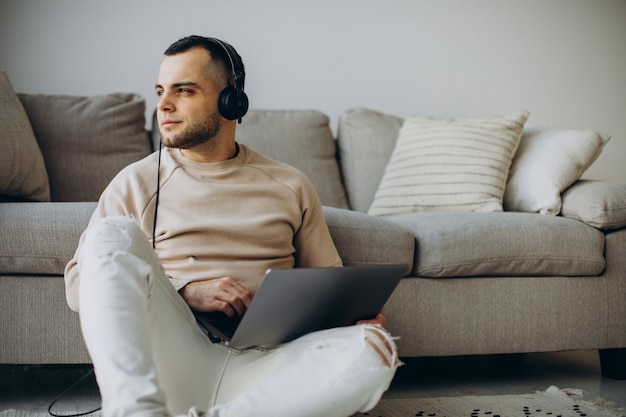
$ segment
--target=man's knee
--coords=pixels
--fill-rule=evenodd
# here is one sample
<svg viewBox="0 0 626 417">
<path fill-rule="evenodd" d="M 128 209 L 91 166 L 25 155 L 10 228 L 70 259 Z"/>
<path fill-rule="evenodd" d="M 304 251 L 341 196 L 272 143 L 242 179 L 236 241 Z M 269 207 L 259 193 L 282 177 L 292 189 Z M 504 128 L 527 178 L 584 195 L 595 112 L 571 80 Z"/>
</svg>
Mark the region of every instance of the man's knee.
<svg viewBox="0 0 626 417">
<path fill-rule="evenodd" d="M 133 240 L 140 236 L 143 237 L 143 233 L 135 221 L 131 218 L 120 216 L 108 217 L 97 220 L 90 225 L 86 233 L 84 250 L 89 251 L 99 256 L 111 256 L 117 253 L 123 253 L 128 251 L 132 244 Z"/>
<path fill-rule="evenodd" d="M 78 267 L 81 278 L 80 291 L 100 291 L 100 284 L 114 282 L 118 289 L 121 284 L 135 286 L 138 282 L 142 285 L 149 284 L 155 268 L 150 257 L 156 257 L 145 235 L 134 219 L 120 216 L 99 219 L 91 223 L 85 234 L 84 239 L 78 258 Z M 128 279 L 132 277 L 137 279 Z"/>
<path fill-rule="evenodd" d="M 382 362 L 387 367 L 392 367 L 396 366 L 398 359 L 397 350 L 394 342 L 391 336 L 383 329 L 379 327 L 371 325 L 365 326 L 365 339 L 370 348 L 374 350 Z"/>
</svg>

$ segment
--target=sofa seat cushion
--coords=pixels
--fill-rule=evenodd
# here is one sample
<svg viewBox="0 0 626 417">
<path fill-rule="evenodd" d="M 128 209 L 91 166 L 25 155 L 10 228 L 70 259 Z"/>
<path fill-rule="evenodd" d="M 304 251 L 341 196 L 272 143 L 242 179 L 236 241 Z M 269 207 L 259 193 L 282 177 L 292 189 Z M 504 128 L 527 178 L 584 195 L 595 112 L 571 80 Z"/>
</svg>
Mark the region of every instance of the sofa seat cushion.
<svg viewBox="0 0 626 417">
<path fill-rule="evenodd" d="M 67 263 L 74 254 L 80 237 L 96 207 L 96 203 L 1 203 L 0 208 L 0 228 L 2 235 L 0 242 L 0 274 L 27 274 L 62 275 Z"/>
<path fill-rule="evenodd" d="M 415 238 L 411 232 L 404 228 L 385 219 L 354 211 L 328 207 L 323 207 L 326 222 L 333 240 L 343 262 L 347 266 L 393 264 L 404 264 L 408 266 L 407 275 L 412 270 L 415 246 Z"/>
<path fill-rule="evenodd" d="M 603 253 L 605 240 L 602 232 L 581 222 L 561 217 L 514 212 L 463 213 L 426 212 L 389 216 L 384 217 L 411 230 L 416 238 L 416 258 L 414 264 L 414 274 L 423 277 L 506 276 L 592 276 L 600 274 L 604 269 L 606 264 Z"/>
</svg>

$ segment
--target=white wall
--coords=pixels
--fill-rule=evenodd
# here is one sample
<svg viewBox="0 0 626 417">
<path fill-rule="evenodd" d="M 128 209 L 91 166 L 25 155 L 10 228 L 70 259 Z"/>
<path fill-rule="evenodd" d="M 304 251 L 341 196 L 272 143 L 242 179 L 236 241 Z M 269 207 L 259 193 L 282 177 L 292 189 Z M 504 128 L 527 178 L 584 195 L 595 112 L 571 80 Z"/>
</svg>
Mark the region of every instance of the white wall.
<svg viewBox="0 0 626 417">
<path fill-rule="evenodd" d="M 192 33 L 219 37 L 235 45 L 247 65 L 247 90 L 253 108 L 314 108 L 329 114 L 334 129 L 339 115 L 344 109 L 363 106 L 402 116 L 417 114 L 444 117 L 457 117 L 530 110 L 529 124 L 601 130 L 614 136 L 585 177 L 626 182 L 626 1 L 622 0 L 281 0 L 239 0 L 235 1 L 189 0 L 170 1 L 154 0 L 0 0 L 0 67 L 6 69 L 16 90 L 31 93 L 97 94 L 121 91 L 136 92 L 146 97 L 150 111 L 156 103 L 153 87 L 163 50 L 176 39 Z"/>
</svg>

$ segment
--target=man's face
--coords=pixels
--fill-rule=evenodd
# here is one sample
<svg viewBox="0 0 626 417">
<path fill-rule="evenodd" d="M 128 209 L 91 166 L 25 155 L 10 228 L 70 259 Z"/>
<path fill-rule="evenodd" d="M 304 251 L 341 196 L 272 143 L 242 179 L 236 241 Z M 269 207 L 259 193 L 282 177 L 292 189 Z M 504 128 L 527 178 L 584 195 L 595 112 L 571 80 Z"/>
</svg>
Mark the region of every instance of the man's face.
<svg viewBox="0 0 626 417">
<path fill-rule="evenodd" d="M 206 142 L 219 133 L 222 121 L 222 117 L 219 113 L 217 106 L 219 94 L 222 89 L 207 78 L 206 69 L 210 59 L 209 53 L 201 48 L 193 48 L 188 51 L 178 54 L 165 57 L 161 65 L 156 86 L 156 91 L 159 98 L 157 110 L 157 116 L 162 142 L 165 146 L 174 148 L 189 149 Z"/>
</svg>

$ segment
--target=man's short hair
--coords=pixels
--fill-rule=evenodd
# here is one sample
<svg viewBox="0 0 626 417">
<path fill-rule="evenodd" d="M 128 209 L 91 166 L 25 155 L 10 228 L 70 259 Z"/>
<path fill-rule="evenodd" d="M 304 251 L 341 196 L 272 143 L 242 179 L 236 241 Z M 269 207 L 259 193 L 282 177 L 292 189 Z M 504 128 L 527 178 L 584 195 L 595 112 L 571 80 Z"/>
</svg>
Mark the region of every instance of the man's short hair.
<svg viewBox="0 0 626 417">
<path fill-rule="evenodd" d="M 235 82 L 232 79 L 232 68 L 230 59 L 223 47 L 209 38 L 196 35 L 192 35 L 180 39 L 172 44 L 165 50 L 164 55 L 169 56 L 185 52 L 196 47 L 200 47 L 208 51 L 211 57 L 212 61 L 218 63 L 218 68 L 219 80 L 214 79 L 213 81 L 223 83 L 226 85 L 231 85 Z M 210 67 L 207 72 L 207 76 L 211 79 L 211 75 L 216 73 Z M 244 63 L 238 55 L 239 61 Z"/>
</svg>

